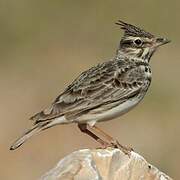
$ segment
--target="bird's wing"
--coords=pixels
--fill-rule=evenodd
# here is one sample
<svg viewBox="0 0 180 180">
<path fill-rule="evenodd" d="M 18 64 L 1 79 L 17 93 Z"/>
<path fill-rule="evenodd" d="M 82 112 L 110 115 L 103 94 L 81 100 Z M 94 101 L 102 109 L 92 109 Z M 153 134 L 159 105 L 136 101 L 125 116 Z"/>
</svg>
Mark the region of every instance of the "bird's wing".
<svg viewBox="0 0 180 180">
<path fill-rule="evenodd" d="M 36 123 L 43 121 L 50 120 L 63 115 L 78 114 L 95 108 L 105 104 L 117 101 L 124 101 L 132 96 L 137 95 L 142 88 L 144 80 L 144 76 L 142 70 L 134 64 L 132 63 L 128 65 L 127 61 L 121 60 L 116 61 L 109 61 L 98 65 L 84 72 L 74 81 L 68 87 L 62 94 L 58 96 L 52 105 L 48 108 L 35 115 L 31 118 Z"/>
</svg>

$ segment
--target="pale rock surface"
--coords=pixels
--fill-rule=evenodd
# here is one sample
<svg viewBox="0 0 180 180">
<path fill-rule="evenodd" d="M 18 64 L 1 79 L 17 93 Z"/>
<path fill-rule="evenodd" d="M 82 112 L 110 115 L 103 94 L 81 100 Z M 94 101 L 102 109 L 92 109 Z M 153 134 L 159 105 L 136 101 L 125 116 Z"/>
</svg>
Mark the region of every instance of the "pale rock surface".
<svg viewBox="0 0 180 180">
<path fill-rule="evenodd" d="M 141 156 L 132 151 L 130 157 L 122 152 L 118 149 L 106 148 L 108 149 L 96 149 L 92 150 L 88 149 L 80 150 L 72 153 L 61 160 L 59 162 L 57 165 L 43 176 L 42 175 L 41 180 L 171 180 L 173 179 L 160 171 L 155 167 L 150 164 Z"/>
</svg>

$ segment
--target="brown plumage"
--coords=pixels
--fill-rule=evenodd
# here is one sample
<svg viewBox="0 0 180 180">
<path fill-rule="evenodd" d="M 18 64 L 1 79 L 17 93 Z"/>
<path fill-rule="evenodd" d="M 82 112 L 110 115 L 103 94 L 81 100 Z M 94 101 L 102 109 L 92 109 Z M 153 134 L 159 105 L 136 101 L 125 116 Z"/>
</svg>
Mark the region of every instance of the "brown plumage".
<svg viewBox="0 0 180 180">
<path fill-rule="evenodd" d="M 33 127 L 29 130 L 12 145 L 10 149 L 13 150 L 23 144 L 27 139 L 43 130 L 59 124 L 78 123 L 80 129 L 91 136 L 102 144 L 104 143 L 99 137 L 87 130 L 86 125 L 93 128 L 96 122 L 109 120 L 119 116 L 127 112 L 140 102 L 143 98 L 147 91 L 151 81 L 151 73 L 149 61 L 158 46 L 170 42 L 164 38 L 157 38 L 153 35 L 137 27 L 119 20 L 117 24 L 121 26 L 125 33 L 121 40 L 115 56 L 112 60 L 99 64 L 85 71 L 70 84 L 55 100 L 49 107 L 36 114 L 30 118 L 34 123 Z"/>
</svg>

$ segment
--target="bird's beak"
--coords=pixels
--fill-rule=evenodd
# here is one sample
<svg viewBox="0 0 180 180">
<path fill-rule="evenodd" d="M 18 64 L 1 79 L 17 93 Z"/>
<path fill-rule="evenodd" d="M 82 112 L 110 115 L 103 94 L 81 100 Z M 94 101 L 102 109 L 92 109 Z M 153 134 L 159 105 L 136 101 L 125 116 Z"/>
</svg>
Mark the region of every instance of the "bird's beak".
<svg viewBox="0 0 180 180">
<path fill-rule="evenodd" d="M 165 38 L 156 38 L 155 41 L 155 46 L 157 47 L 168 43 L 171 42 L 171 41 Z"/>
</svg>

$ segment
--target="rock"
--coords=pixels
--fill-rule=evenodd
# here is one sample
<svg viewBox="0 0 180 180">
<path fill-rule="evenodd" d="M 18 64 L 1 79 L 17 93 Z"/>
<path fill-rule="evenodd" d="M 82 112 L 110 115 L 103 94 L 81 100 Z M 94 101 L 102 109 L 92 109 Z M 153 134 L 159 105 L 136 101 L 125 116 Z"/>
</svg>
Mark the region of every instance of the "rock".
<svg viewBox="0 0 180 180">
<path fill-rule="evenodd" d="M 59 162 L 57 165 L 43 176 L 42 175 L 41 180 L 171 180 L 173 179 L 160 171 L 155 167 L 150 164 L 141 156 L 135 152 L 131 152 L 130 157 L 119 150 L 119 149 L 108 148 L 106 149 L 92 149 L 94 150 L 87 149 L 79 150 L 70 154 L 61 160 Z"/>
</svg>

